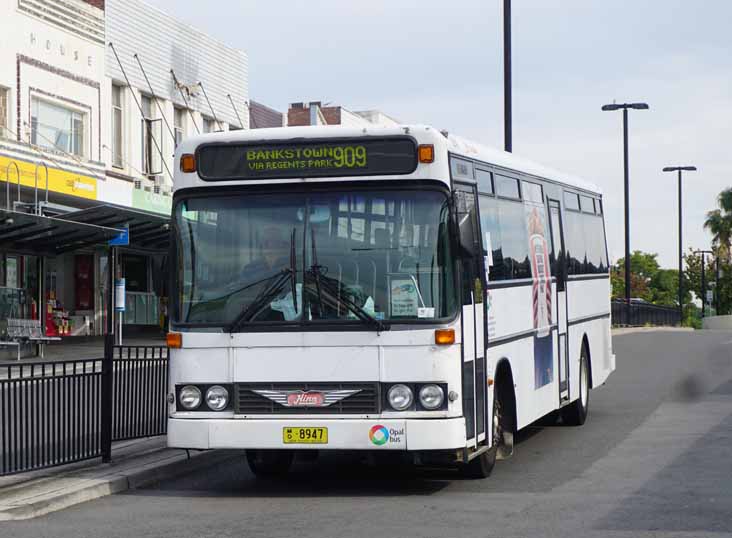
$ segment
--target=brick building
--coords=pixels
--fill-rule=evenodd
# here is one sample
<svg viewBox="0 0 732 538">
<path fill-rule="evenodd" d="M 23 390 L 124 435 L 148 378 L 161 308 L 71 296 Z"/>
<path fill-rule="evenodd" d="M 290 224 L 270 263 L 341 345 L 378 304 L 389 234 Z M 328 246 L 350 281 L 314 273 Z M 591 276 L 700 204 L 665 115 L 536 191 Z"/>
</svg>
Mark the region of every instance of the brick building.
<svg viewBox="0 0 732 538">
<path fill-rule="evenodd" d="M 341 106 L 335 105 L 324 105 L 318 100 L 307 103 L 300 102 L 291 104 L 288 110 L 287 121 L 287 126 L 326 125 L 370 126 L 377 125 L 388 126 L 399 125 L 398 121 L 377 110 L 357 111 L 351 111 Z"/>
</svg>

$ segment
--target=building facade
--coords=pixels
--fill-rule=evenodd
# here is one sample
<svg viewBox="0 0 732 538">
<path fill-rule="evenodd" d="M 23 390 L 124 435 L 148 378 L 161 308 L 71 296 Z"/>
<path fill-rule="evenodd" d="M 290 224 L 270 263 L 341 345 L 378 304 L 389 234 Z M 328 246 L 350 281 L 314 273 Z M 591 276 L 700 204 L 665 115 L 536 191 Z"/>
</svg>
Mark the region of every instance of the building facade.
<svg viewBox="0 0 732 538">
<path fill-rule="evenodd" d="M 398 126 L 400 122 L 378 110 L 352 111 L 338 105 L 329 105 L 323 106 L 320 101 L 312 101 L 308 103 L 299 102 L 290 104 L 287 115 L 287 126 L 325 125 L 339 125 L 360 127 L 373 126 Z"/>
<path fill-rule="evenodd" d="M 174 153 L 177 145 L 183 138 L 194 134 L 249 128 L 248 93 L 248 61 L 245 53 L 227 46 L 190 26 L 174 20 L 167 14 L 139 0 L 106 0 L 106 50 L 104 83 L 108 91 L 104 103 L 110 119 L 105 128 L 105 138 L 108 142 L 104 156 L 106 181 L 99 200 L 155 213 L 170 215 Z M 156 278 L 166 267 L 165 253 L 153 254 L 128 248 L 120 257 L 127 288 L 127 309 L 124 315 L 125 324 L 139 326 L 156 325 L 164 309 L 165 278 Z"/>
<path fill-rule="evenodd" d="M 1 206 L 6 210 L 63 216 L 105 204 L 165 219 L 170 215 L 174 148 L 181 139 L 194 133 L 249 128 L 247 54 L 226 45 L 138 0 L 6 0 L 0 3 L 0 184 Z M 0 242 L 0 334 L 6 318 L 38 318 L 51 309 L 64 334 L 102 334 L 106 312 L 107 248 L 97 246 L 44 259 L 45 269 L 33 253 L 12 251 Z M 165 291 L 159 276 L 164 269 L 166 253 L 135 249 L 135 238 L 131 236 L 132 246 L 121 253 L 122 273 L 128 284 L 126 324 L 158 327 L 164 308 Z M 124 227 L 117 219 L 113 225 Z"/>
</svg>

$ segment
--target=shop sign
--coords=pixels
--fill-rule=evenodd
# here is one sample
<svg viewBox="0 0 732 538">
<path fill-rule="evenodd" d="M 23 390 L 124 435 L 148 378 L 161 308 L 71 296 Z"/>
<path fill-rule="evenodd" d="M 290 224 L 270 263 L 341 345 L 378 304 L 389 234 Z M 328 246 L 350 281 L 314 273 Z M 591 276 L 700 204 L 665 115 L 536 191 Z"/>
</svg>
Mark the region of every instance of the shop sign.
<svg viewBox="0 0 732 538">
<path fill-rule="evenodd" d="M 48 187 L 50 191 L 86 199 L 97 200 L 97 178 L 91 177 L 48 166 Z M 20 182 L 23 186 L 34 188 L 36 184 L 36 164 L 21 160 L 0 155 L 0 170 L 7 170 L 11 162 L 17 164 L 20 175 Z M 42 168 L 38 175 L 38 188 L 41 192 L 46 189 L 46 174 Z M 13 166 L 9 175 L 11 184 L 17 183 L 18 179 Z M 7 174 L 2 173 L 0 177 L 0 181 L 8 181 Z"/>
<path fill-rule="evenodd" d="M 171 213 L 172 205 L 172 197 L 147 191 L 143 189 L 133 189 L 132 194 L 132 202 L 134 208 L 170 216 Z"/>
</svg>

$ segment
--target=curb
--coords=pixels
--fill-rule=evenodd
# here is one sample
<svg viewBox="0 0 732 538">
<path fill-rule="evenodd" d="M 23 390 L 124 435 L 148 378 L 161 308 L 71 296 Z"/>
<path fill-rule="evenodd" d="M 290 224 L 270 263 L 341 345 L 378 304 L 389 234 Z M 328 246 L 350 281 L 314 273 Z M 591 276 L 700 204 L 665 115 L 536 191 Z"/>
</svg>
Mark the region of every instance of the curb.
<svg viewBox="0 0 732 538">
<path fill-rule="evenodd" d="M 613 328 L 611 331 L 612 336 L 642 332 L 692 332 L 696 329 L 688 327 L 674 327 L 656 326 L 654 327 L 623 327 Z"/>
<path fill-rule="evenodd" d="M 231 458 L 238 457 L 238 453 L 213 450 L 193 455 L 189 458 L 182 454 L 173 461 L 160 464 L 152 463 L 140 469 L 122 474 L 112 474 L 102 478 L 81 478 L 76 486 L 72 488 L 62 486 L 48 497 L 34 501 L 4 505 L 0 502 L 0 521 L 26 520 L 64 509 L 82 503 L 106 496 L 149 486 L 163 480 L 173 478 L 211 466 Z"/>
</svg>

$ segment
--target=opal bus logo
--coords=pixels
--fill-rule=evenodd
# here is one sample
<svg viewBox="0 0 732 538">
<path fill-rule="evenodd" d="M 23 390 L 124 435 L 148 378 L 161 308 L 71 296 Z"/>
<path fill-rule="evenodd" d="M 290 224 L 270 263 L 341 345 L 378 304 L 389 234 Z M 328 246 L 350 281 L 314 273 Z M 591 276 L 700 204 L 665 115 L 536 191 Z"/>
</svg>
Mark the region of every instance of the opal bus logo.
<svg viewBox="0 0 732 538">
<path fill-rule="evenodd" d="M 389 432 L 387 428 L 382 425 L 375 425 L 370 429 L 369 434 L 369 438 L 372 443 L 377 446 L 381 446 L 387 443 L 389 439 Z"/>
</svg>

